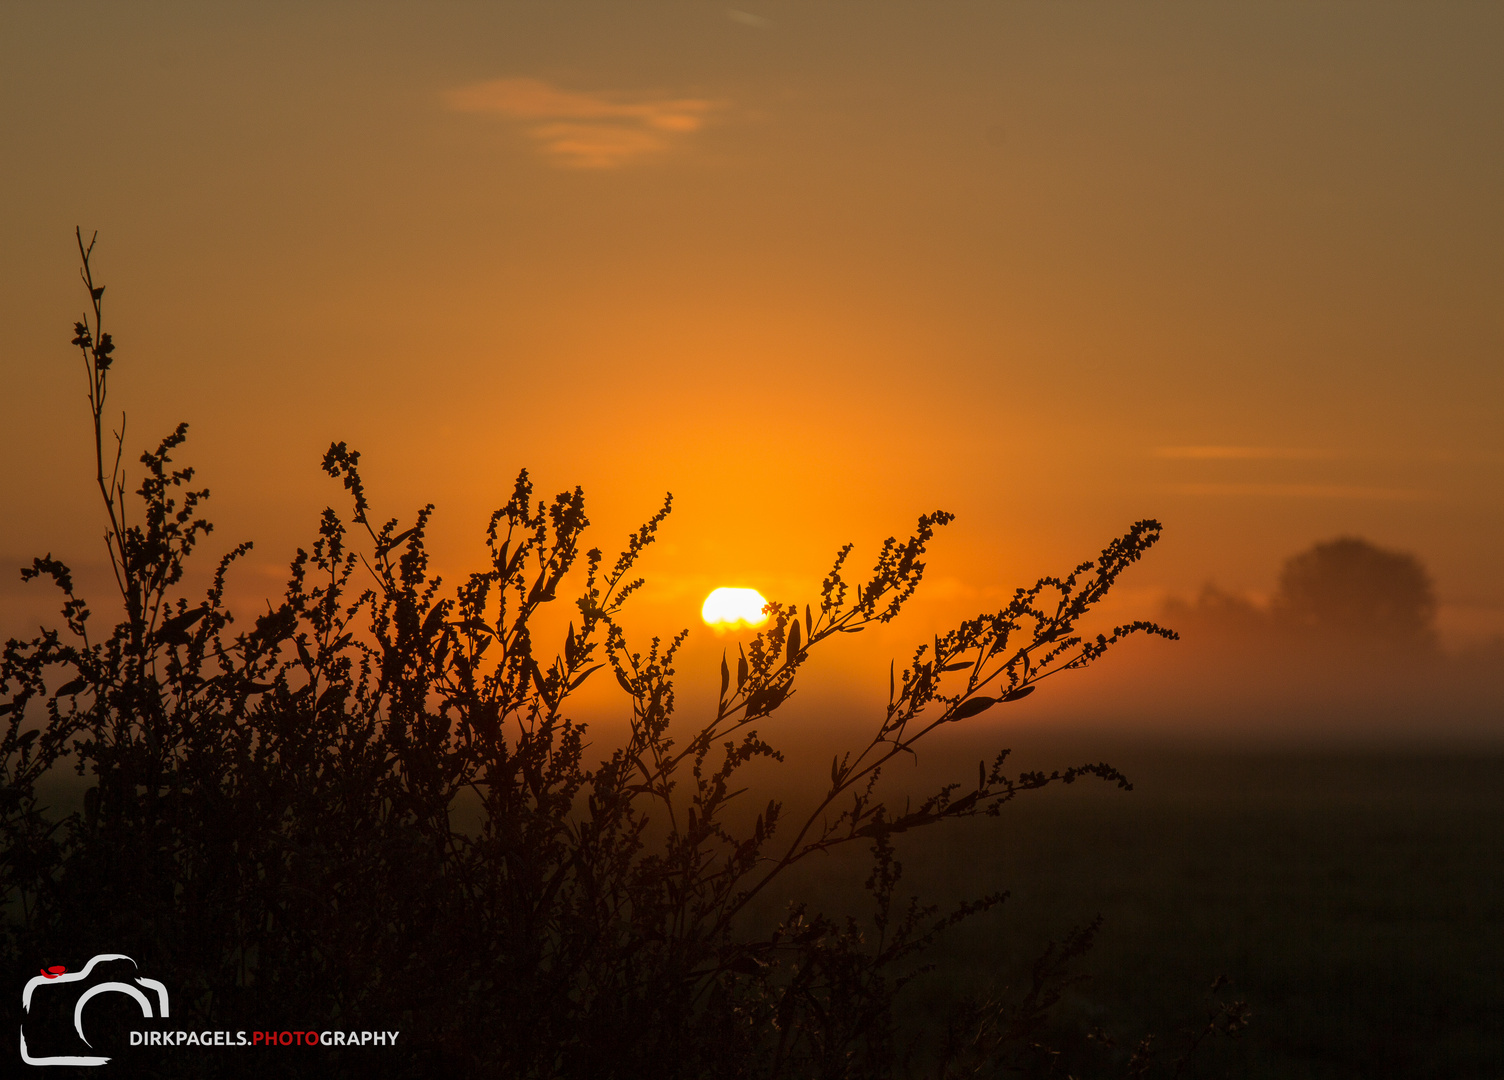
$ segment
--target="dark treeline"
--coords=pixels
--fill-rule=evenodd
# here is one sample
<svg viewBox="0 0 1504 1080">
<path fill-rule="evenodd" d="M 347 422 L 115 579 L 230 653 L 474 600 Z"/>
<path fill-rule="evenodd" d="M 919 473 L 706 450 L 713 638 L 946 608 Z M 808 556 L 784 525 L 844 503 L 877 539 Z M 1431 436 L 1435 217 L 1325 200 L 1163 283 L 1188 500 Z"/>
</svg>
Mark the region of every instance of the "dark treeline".
<svg viewBox="0 0 1504 1080">
<path fill-rule="evenodd" d="M 1420 560 L 1411 554 L 1386 550 L 1358 537 L 1342 537 L 1316 544 L 1284 561 L 1275 593 L 1266 607 L 1208 584 L 1194 601 L 1174 600 L 1165 611 L 1210 636 L 1260 638 L 1306 647 L 1316 644 L 1346 651 L 1355 656 L 1392 654 L 1399 651 L 1428 654 L 1436 650 L 1436 602 L 1432 580 Z"/>
</svg>

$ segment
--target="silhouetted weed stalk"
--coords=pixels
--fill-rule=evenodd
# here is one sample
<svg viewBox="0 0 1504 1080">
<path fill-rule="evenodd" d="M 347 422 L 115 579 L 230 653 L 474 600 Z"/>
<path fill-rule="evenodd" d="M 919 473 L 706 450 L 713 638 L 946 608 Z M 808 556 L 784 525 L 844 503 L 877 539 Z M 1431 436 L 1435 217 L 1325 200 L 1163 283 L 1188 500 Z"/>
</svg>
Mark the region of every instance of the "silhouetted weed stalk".
<svg viewBox="0 0 1504 1080">
<path fill-rule="evenodd" d="M 757 727 L 789 699 L 800 671 L 823 641 L 895 618 L 921 582 L 927 544 L 951 514 L 925 514 L 908 541 L 886 540 L 870 577 L 850 580 L 843 546 L 814 606 L 770 606 L 771 622 L 735 659 L 723 658 L 715 715 L 685 737 L 675 717 L 674 661 L 686 634 L 634 651 L 616 619 L 642 581 L 631 572 L 670 511 L 667 499 L 612 563 L 582 543 L 587 521 L 580 489 L 537 503 L 526 472 L 486 529 L 487 565 L 447 593 L 427 564 L 427 506 L 408 527 L 374 518 L 355 452 L 336 442 L 322 462 L 353 500 L 349 518 L 325 509 L 310 551 L 298 550 L 282 602 L 243 628 L 223 606 L 226 577 L 248 542 L 222 557 L 202 600 L 179 594 L 185 564 L 209 530 L 192 470 L 172 465 L 186 424 L 144 455 L 139 518 L 128 517 L 122 429 L 107 440 L 105 413 L 114 349 L 81 233 L 78 241 L 92 310 L 74 329 L 87 374 L 109 561 L 123 603 L 124 619 L 100 635 L 63 562 L 37 558 L 23 577 L 48 577 L 62 590 L 64 630 L 6 644 L 0 675 L 3 714 L 5 947 L 19 972 L 43 959 L 111 951 L 135 955 L 172 988 L 177 1027 L 400 1027 L 406 1050 L 360 1061 L 357 1072 L 529 1076 L 887 1076 L 911 1060 L 944 1077 L 1052 1069 L 1041 1032 L 1095 926 L 1046 951 L 1019 995 L 957 1005 L 944 1040 L 914 1057 L 895 1035 L 894 1000 L 939 932 L 1003 900 L 994 892 L 947 914 L 898 897 L 894 833 L 997 812 L 1018 794 L 1087 775 L 1130 786 L 1106 763 L 1010 775 L 1004 750 L 968 784 L 951 784 L 897 812 L 876 797 L 882 768 L 937 729 L 1026 696 L 1049 676 L 1086 666 L 1130 633 L 1175 635 L 1148 621 L 1085 638 L 1078 623 L 1159 537 L 1159 523 L 1145 520 L 1068 574 L 1019 590 L 1001 611 L 972 619 L 920 646 L 903 671 L 891 670 L 889 701 L 868 744 L 832 760 L 828 788 L 812 809 L 791 815 L 774 799 L 748 824 L 728 816 L 739 768 L 755 758 L 782 758 Z M 872 923 L 833 919 L 797 902 L 770 933 L 748 930 L 747 903 L 808 857 L 861 839 L 872 846 Z M 604 761 L 587 762 L 583 726 L 569 717 L 570 695 L 607 667 L 632 705 L 631 734 Z M 532 631 L 577 568 L 585 579 L 560 650 L 550 657 Z M 56 818 L 38 802 L 37 782 L 69 764 L 87 785 L 81 811 Z M 267 1073 L 272 1065 L 232 1053 L 181 1068 Z M 481 805 L 479 826 L 457 824 L 465 797 Z"/>
</svg>

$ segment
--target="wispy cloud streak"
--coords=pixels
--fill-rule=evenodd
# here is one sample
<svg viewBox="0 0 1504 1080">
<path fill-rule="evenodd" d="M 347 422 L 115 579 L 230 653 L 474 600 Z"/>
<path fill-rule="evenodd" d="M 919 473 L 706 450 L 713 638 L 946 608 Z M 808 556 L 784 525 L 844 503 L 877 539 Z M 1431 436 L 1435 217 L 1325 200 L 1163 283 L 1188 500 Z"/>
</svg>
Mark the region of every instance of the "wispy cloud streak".
<svg viewBox="0 0 1504 1080">
<path fill-rule="evenodd" d="M 1168 490 L 1176 494 L 1193 496 L 1254 497 L 1380 501 L 1414 501 L 1435 498 L 1434 493 L 1413 489 L 1344 485 L 1253 483 L 1187 483 L 1169 485 Z"/>
<path fill-rule="evenodd" d="M 1274 447 L 1209 445 L 1205 446 L 1171 446 L 1155 448 L 1154 457 L 1181 460 L 1326 460 L 1341 456 L 1335 451 L 1315 449 Z"/>
<path fill-rule="evenodd" d="M 668 148 L 674 140 L 699 131 L 720 103 L 701 98 L 631 97 L 615 93 L 566 91 L 533 78 L 502 78 L 456 88 L 446 93 L 446 104 L 455 111 L 497 115 L 524 122 L 527 133 L 539 142 L 544 153 L 561 166 L 588 169 L 611 169 Z"/>
</svg>

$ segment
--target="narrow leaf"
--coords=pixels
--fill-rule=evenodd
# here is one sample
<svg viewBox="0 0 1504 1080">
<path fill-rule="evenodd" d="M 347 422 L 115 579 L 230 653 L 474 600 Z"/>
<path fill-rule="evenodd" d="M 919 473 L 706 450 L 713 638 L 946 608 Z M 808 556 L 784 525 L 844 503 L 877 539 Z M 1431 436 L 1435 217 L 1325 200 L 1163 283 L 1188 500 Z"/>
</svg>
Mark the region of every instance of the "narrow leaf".
<svg viewBox="0 0 1504 1080">
<path fill-rule="evenodd" d="M 327 707 L 334 703 L 341 702 L 349 695 L 349 687 L 339 683 L 332 683 L 320 694 L 315 704 L 314 710 L 316 714 L 324 713 Z"/>
<path fill-rule="evenodd" d="M 725 651 L 723 649 L 723 657 L 720 669 L 721 680 L 720 689 L 720 700 L 724 701 L 730 684 L 730 671 L 727 660 Z"/>
<path fill-rule="evenodd" d="M 378 545 L 376 552 L 378 557 L 384 555 L 398 546 L 417 531 L 417 527 L 414 526 Z"/>
<path fill-rule="evenodd" d="M 572 681 L 569 685 L 569 689 L 572 691 L 576 689 L 593 673 L 606 665 L 602 664 L 596 664 L 586 670 Z"/>
<path fill-rule="evenodd" d="M 1036 687 L 1032 685 L 1029 685 L 1010 692 L 1000 699 L 1005 702 L 1015 701 L 1023 698 L 1033 693 Z"/>
<path fill-rule="evenodd" d="M 779 707 L 789 692 L 787 686 L 774 685 L 763 687 L 755 692 L 749 697 L 747 705 L 747 717 L 769 714 Z"/>
<path fill-rule="evenodd" d="M 434 605 L 425 618 L 421 628 L 421 635 L 425 641 L 430 641 L 439 630 L 445 610 L 445 604 L 441 602 Z"/>
<path fill-rule="evenodd" d="M 952 721 L 960 721 L 979 714 L 995 705 L 998 699 L 985 696 L 978 696 L 967 701 L 958 706 L 951 717 Z"/>
<path fill-rule="evenodd" d="M 181 635 L 186 641 L 186 631 L 196 622 L 206 615 L 208 610 L 204 605 L 172 617 L 164 621 L 159 628 L 158 633 L 163 640 L 173 640 Z"/>
</svg>

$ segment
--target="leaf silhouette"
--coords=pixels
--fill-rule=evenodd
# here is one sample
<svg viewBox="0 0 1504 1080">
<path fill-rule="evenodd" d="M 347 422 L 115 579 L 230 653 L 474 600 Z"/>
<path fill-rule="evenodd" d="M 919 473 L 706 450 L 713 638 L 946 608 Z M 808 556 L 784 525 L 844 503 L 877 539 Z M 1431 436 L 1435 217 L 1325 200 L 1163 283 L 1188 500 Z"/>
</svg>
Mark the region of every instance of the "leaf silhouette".
<svg viewBox="0 0 1504 1080">
<path fill-rule="evenodd" d="M 954 721 L 960 721 L 977 715 L 997 704 L 998 699 L 986 696 L 979 696 L 970 699 L 957 706 L 950 718 Z"/>
</svg>

